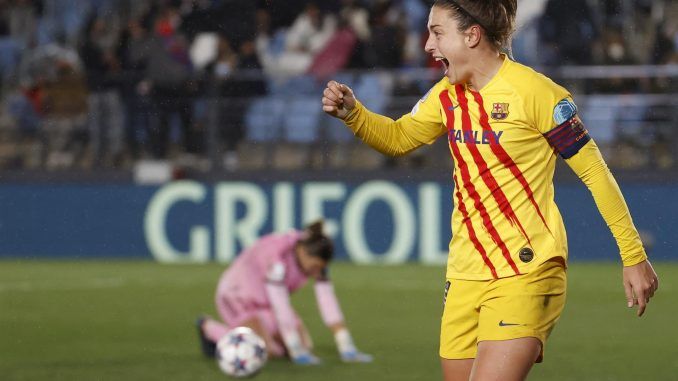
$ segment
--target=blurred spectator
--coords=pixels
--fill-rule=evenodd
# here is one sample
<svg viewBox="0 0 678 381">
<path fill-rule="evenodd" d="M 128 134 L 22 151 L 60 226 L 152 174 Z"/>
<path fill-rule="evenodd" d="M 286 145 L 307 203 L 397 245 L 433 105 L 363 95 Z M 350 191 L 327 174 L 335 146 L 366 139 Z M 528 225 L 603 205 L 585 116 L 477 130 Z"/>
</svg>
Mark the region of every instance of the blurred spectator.
<svg viewBox="0 0 678 381">
<path fill-rule="evenodd" d="M 208 66 L 209 74 L 214 80 L 212 83 L 218 87 L 217 93 L 220 98 L 218 116 L 218 127 L 219 141 L 223 141 L 225 146 L 225 151 L 223 157 L 223 166 L 229 169 L 233 169 L 237 164 L 236 148 L 243 135 L 242 119 L 245 109 L 242 108 L 246 105 L 240 103 L 247 94 L 239 94 L 237 80 L 233 73 L 238 69 L 239 61 L 237 54 L 231 46 L 230 42 L 225 36 L 220 36 L 218 44 L 217 56 L 213 63 Z"/>
<path fill-rule="evenodd" d="M 593 11 L 586 0 L 549 0 L 541 19 L 539 28 L 543 54 L 542 60 L 545 65 L 587 65 L 593 62 L 593 48 L 598 36 L 598 29 L 593 15 Z"/>
<path fill-rule="evenodd" d="M 180 152 L 203 154 L 206 130 L 214 137 L 214 152 L 228 170 L 256 162 L 236 152 L 247 126 L 249 139 L 275 139 L 294 144 L 326 139 L 334 145 L 353 139 L 326 132 L 316 110 L 317 80 L 341 76 L 359 92 L 368 106 L 399 114 L 414 102 L 406 96 L 429 88 L 432 79 L 415 70 L 390 73 L 340 72 L 345 69 L 390 69 L 440 65 L 423 53 L 430 0 L 0 0 L 0 77 L 8 118 L 0 118 L 0 127 L 10 125 L 19 136 L 44 141 L 45 152 L 74 150 L 47 162 L 75 163 L 88 134 L 95 159 L 107 166 L 129 152 L 134 160 L 148 154 L 158 158 L 176 159 L 174 142 L 181 143 Z M 518 27 L 514 41 L 515 58 L 522 62 L 550 66 L 600 64 L 610 65 L 678 63 L 678 2 L 667 0 L 519 0 Z M 590 97 L 584 97 L 595 115 L 605 113 L 610 136 L 618 135 L 620 126 L 644 126 L 651 120 L 665 127 L 676 123 L 670 107 L 652 101 L 644 105 L 643 91 L 666 94 L 678 91 L 675 76 L 647 78 L 613 78 L 609 72 L 602 78 L 560 78 Z M 673 137 L 664 130 L 656 133 L 659 150 L 670 148 Z M 632 94 L 627 104 L 609 100 L 620 94 Z M 287 98 L 290 93 L 304 98 L 294 102 Z M 213 109 L 208 107 L 213 96 L 219 106 Z M 636 135 L 632 127 L 624 127 L 630 137 Z M 661 160 L 661 166 L 674 165 L 672 160 Z M 89 14 L 98 16 L 96 23 L 86 18 Z M 266 113 L 264 118 L 253 117 L 252 113 Z M 270 91 L 271 95 L 250 103 Z M 595 92 L 608 94 L 596 99 Z"/>
<path fill-rule="evenodd" d="M 337 18 L 330 14 L 324 14 L 316 4 L 311 2 L 306 7 L 304 12 L 298 16 L 291 28 L 287 32 L 285 42 L 285 50 L 277 56 L 272 55 L 266 43 L 258 49 L 265 70 L 272 76 L 281 78 L 299 75 L 307 72 L 311 65 L 316 54 L 324 48 L 337 29 Z"/>
<path fill-rule="evenodd" d="M 54 43 L 39 46 L 24 53 L 18 67 L 18 80 L 22 85 L 31 84 L 42 80 L 55 81 L 58 77 L 59 72 L 56 63 L 71 66 L 75 71 L 80 71 L 81 67 L 81 63 L 78 55 L 76 51 L 65 43 L 59 35 Z"/>
<path fill-rule="evenodd" d="M 621 29 L 614 26 L 609 26 L 604 29 L 601 40 L 603 54 L 601 63 L 605 65 L 631 65 L 636 63 L 629 52 L 624 40 Z M 594 84 L 597 93 L 620 93 L 625 94 L 640 91 L 641 82 L 634 78 L 629 78 L 609 76 L 608 78 L 595 80 Z M 622 110 L 623 106 L 619 105 L 619 109 Z"/>
<path fill-rule="evenodd" d="M 311 2 L 306 7 L 304 12 L 297 17 L 294 23 L 287 33 L 286 49 L 291 52 L 309 53 L 312 54 L 324 47 L 331 36 L 336 29 L 337 21 L 335 17 L 331 14 L 323 13 L 316 3 Z"/>
<path fill-rule="evenodd" d="M 329 41 L 325 48 L 316 55 L 309 69 L 309 73 L 319 81 L 324 81 L 335 75 L 339 71 L 346 67 L 353 52 L 357 39 L 354 33 L 350 28 L 345 27 L 338 30 Z"/>
<path fill-rule="evenodd" d="M 223 166 L 230 170 L 236 169 L 238 163 L 237 148 L 244 136 L 244 118 L 253 99 L 266 93 L 266 85 L 258 74 L 262 67 L 256 54 L 255 43 L 251 41 L 246 41 L 240 46 L 238 54 L 232 49 L 228 39 L 221 35 L 219 45 L 218 56 L 214 63 L 209 66 L 219 88 L 218 93 L 222 98 L 219 114 L 219 134 L 224 143 Z"/>
<path fill-rule="evenodd" d="M 2 17 L 0 19 L 0 85 L 3 85 L 5 79 L 12 74 L 16 67 L 20 58 L 20 54 L 21 50 L 20 46 L 14 38 L 10 34 L 9 22 L 6 18 Z"/>
<path fill-rule="evenodd" d="M 218 16 L 219 26 L 218 32 L 228 37 L 232 44 L 237 47 L 241 45 L 245 42 L 255 38 L 256 30 L 256 26 L 254 22 L 256 11 L 256 3 L 252 0 L 229 0 L 220 2 L 215 11 Z"/>
<path fill-rule="evenodd" d="M 659 23 L 656 28 L 655 38 L 652 46 L 651 63 L 659 65 L 670 64 L 678 64 L 678 22 L 673 18 Z M 659 92 L 678 92 L 678 80 L 671 77 L 658 77 L 653 80 L 653 90 Z M 678 6 L 674 9 L 678 14 Z"/>
<path fill-rule="evenodd" d="M 598 4 L 600 12 L 601 12 L 606 25 L 618 28 L 623 27 L 625 23 L 629 20 L 631 15 L 628 12 L 628 2 L 621 0 L 600 0 Z M 637 2 L 637 0 L 632 1 Z"/>
<path fill-rule="evenodd" d="M 154 35 L 149 39 L 140 59 L 146 63 L 144 80 L 139 83 L 138 88 L 141 94 L 150 94 L 158 120 L 157 125 L 151 125 L 150 136 L 151 152 L 155 158 L 167 158 L 171 128 L 170 121 L 173 116 L 178 116 L 179 125 L 182 132 L 182 137 L 184 152 L 194 154 L 202 150 L 201 131 L 197 130 L 193 124 L 192 111 L 192 101 L 198 87 L 192 79 L 192 67 L 188 53 L 188 43 L 185 37 L 177 31 L 181 21 L 176 6 L 166 6 L 160 10 L 153 24 Z"/>
<path fill-rule="evenodd" d="M 604 29 L 601 40 L 603 57 L 601 63 L 605 65 L 630 65 L 636 63 L 629 52 L 624 39 L 621 28 L 610 25 Z"/>
<path fill-rule="evenodd" d="M 365 7 L 356 0 L 342 0 L 343 6 L 340 12 L 341 19 L 355 34 L 359 40 L 364 41 L 370 39 L 371 35 L 369 23 L 369 13 Z"/>
<path fill-rule="evenodd" d="M 428 1 L 416 0 L 399 0 L 401 9 L 406 21 L 405 30 L 406 31 L 405 44 L 403 50 L 403 60 L 405 65 L 409 67 L 415 66 L 421 66 L 425 61 L 426 56 L 422 45 L 420 41 L 422 36 L 428 34 L 427 25 L 429 10 L 429 6 Z"/>
<path fill-rule="evenodd" d="M 44 143 L 42 149 L 42 159 L 48 168 L 66 167 L 74 164 L 82 157 L 86 140 L 85 123 L 84 121 L 87 109 L 87 92 L 81 65 L 77 52 L 65 44 L 62 38 L 54 43 L 38 47 L 23 57 L 19 67 L 19 79 L 23 93 L 32 106 L 37 118 L 23 118 L 23 122 L 29 123 L 24 127 L 37 128 L 38 135 Z"/>
<path fill-rule="evenodd" d="M 80 54 L 85 70 L 89 93 L 88 98 L 88 122 L 90 145 L 94 157 L 95 165 L 99 166 L 105 160 L 116 165 L 122 160 L 123 142 L 124 115 L 119 93 L 121 65 L 111 45 L 106 46 L 107 33 L 113 33 L 108 31 L 104 18 L 94 15 L 86 25 L 84 40 L 80 50 Z"/>
<path fill-rule="evenodd" d="M 366 55 L 366 50 L 371 39 L 371 28 L 369 24 L 369 11 L 357 0 L 343 0 L 343 7 L 339 14 L 341 23 L 349 27 L 357 38 L 351 54 L 350 59 L 346 66 L 352 68 L 363 68 L 367 67 L 367 63 L 365 59 Z"/>
<path fill-rule="evenodd" d="M 182 16 L 181 29 L 182 31 L 189 40 L 191 40 L 197 35 L 203 32 L 212 32 L 218 30 L 219 19 L 218 14 L 211 7 L 211 0 L 196 0 L 189 2 L 187 10 L 183 11 L 186 13 Z"/>
<path fill-rule="evenodd" d="M 657 25 L 656 30 L 655 41 L 653 45 L 652 60 L 652 64 L 659 64 L 678 63 L 678 22 L 674 20 L 661 23 Z"/>
<path fill-rule="evenodd" d="M 140 157 L 140 146 L 148 141 L 150 133 L 152 103 L 150 98 L 148 82 L 144 80 L 147 63 L 147 53 L 151 40 L 148 28 L 143 24 L 141 17 L 130 20 L 127 27 L 121 34 L 119 45 L 116 53 L 125 73 L 120 89 L 125 110 L 125 136 L 128 150 L 135 159 Z"/>
<path fill-rule="evenodd" d="M 304 10 L 309 1 L 310 0 L 257 0 L 257 10 L 266 10 L 270 15 L 270 25 L 271 31 L 283 28 L 288 28 Z"/>
<path fill-rule="evenodd" d="M 529 66 L 536 66 L 540 64 L 540 55 L 539 50 L 534 48 L 539 45 L 539 22 L 547 2 L 547 0 L 518 0 L 518 6 L 516 18 L 516 31 L 513 37 L 512 46 L 512 51 L 514 58 L 519 62 Z"/>
<path fill-rule="evenodd" d="M 76 51 L 69 47 L 62 41 L 41 46 L 24 54 L 18 68 L 18 80 L 23 93 L 28 97 L 36 112 L 43 115 L 70 116 L 85 112 L 86 108 L 84 85 L 81 78 L 82 64 Z M 73 96 L 61 99 L 54 95 L 54 89 L 60 89 L 68 90 L 70 86 L 74 91 Z"/>
<path fill-rule="evenodd" d="M 85 0 L 42 0 L 41 3 L 43 4 L 41 17 L 38 27 L 38 44 L 45 44 L 54 42 L 55 36 L 61 36 L 68 45 L 73 46 L 77 45 L 79 34 L 85 21 L 86 15 L 90 14 L 92 7 L 89 1 Z"/>
<path fill-rule="evenodd" d="M 7 12 L 11 35 L 19 46 L 23 49 L 28 48 L 34 45 L 36 32 L 38 21 L 38 17 L 42 12 L 42 1 L 20 0 L 16 0 L 9 8 Z"/>
<path fill-rule="evenodd" d="M 369 45 L 367 62 L 369 67 L 376 68 L 395 68 L 400 67 L 403 61 L 403 48 L 405 44 L 405 35 L 404 26 L 400 23 L 401 15 L 397 10 L 393 9 L 391 2 L 380 2 L 375 7 L 370 24 L 372 25 L 372 38 Z"/>
</svg>

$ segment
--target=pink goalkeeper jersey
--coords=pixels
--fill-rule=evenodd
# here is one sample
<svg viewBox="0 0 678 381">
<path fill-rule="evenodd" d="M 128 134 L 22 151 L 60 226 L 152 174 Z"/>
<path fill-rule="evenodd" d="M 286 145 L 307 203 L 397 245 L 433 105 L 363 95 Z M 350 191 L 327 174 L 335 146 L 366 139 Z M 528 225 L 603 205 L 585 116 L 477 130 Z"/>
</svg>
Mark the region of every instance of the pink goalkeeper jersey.
<svg viewBox="0 0 678 381">
<path fill-rule="evenodd" d="M 241 253 L 223 274 L 218 285 L 217 294 L 236 302 L 241 308 L 252 309 L 266 309 L 271 307 L 266 288 L 267 282 L 273 282 L 284 285 L 290 294 L 303 286 L 308 280 L 307 276 L 300 270 L 295 255 L 294 248 L 302 233 L 298 231 L 292 231 L 287 233 L 267 235 L 258 240 L 255 244 Z"/>
</svg>

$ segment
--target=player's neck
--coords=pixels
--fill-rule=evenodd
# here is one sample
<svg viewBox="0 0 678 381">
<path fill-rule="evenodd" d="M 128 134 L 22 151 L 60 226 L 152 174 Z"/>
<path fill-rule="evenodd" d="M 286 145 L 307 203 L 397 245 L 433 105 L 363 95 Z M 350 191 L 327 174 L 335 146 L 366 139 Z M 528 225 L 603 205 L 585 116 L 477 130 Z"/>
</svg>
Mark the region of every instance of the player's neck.
<svg viewBox="0 0 678 381">
<path fill-rule="evenodd" d="M 479 91 L 485 87 L 498 73 L 502 66 L 506 57 L 498 52 L 489 50 L 478 53 L 478 58 L 474 61 L 478 64 L 475 64 L 468 83 L 469 87 L 474 90 Z"/>
</svg>

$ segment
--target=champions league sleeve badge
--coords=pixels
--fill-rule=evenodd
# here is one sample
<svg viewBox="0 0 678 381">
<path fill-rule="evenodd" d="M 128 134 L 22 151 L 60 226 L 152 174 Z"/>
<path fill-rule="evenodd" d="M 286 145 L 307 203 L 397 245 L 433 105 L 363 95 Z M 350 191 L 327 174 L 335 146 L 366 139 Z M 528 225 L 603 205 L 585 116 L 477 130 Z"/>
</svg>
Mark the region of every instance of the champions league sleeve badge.
<svg viewBox="0 0 678 381">
<path fill-rule="evenodd" d="M 544 134 L 549 143 L 564 159 L 568 159 L 575 155 L 591 139 L 585 127 L 577 114 L 577 106 L 570 100 L 566 98 L 560 101 L 554 108 L 553 118 L 557 126 Z"/>
<path fill-rule="evenodd" d="M 564 123 L 574 116 L 577 112 L 577 107 L 571 100 L 567 99 L 562 99 L 555 107 L 553 113 L 553 118 L 557 126 Z"/>
</svg>

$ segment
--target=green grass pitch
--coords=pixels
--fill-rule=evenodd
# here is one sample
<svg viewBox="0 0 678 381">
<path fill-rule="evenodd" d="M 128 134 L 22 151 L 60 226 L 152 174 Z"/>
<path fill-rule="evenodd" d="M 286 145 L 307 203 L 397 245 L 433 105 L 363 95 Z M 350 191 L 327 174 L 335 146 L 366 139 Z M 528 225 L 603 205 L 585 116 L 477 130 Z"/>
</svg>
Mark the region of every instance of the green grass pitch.
<svg viewBox="0 0 678 381">
<path fill-rule="evenodd" d="M 213 313 L 213 290 L 223 268 L 218 265 L 161 265 L 149 262 L 107 261 L 0 261 L 0 380 L 221 380 L 229 378 L 220 373 L 215 363 L 201 356 L 193 323 L 198 313 Z M 299 367 L 282 360 L 270 361 L 256 380 L 295 381 L 314 380 L 440 380 L 437 346 L 444 268 L 410 265 L 387 267 L 363 267 L 339 263 L 332 270 L 338 295 L 358 346 L 376 357 L 373 364 L 343 364 L 338 359 L 331 336 L 321 323 L 310 286 L 293 297 L 293 302 L 304 318 L 315 340 L 317 353 L 324 361 L 320 367 Z M 574 263 L 569 270 L 569 294 L 565 311 L 547 346 L 545 363 L 534 366 L 530 380 L 677 380 L 678 374 L 678 264 L 664 263 L 655 265 L 660 277 L 660 290 L 642 319 L 626 308 L 619 265 L 611 263 Z"/>
</svg>

